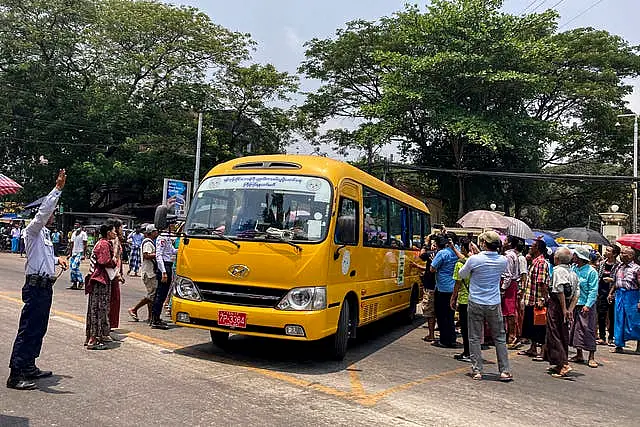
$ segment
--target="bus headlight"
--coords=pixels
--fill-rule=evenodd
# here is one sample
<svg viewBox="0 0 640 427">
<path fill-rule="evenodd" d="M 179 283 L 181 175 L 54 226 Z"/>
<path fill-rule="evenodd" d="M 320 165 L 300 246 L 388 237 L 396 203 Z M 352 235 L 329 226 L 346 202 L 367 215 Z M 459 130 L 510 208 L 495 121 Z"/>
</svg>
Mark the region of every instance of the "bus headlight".
<svg viewBox="0 0 640 427">
<path fill-rule="evenodd" d="M 195 301 L 201 301 L 201 297 L 199 291 L 197 287 L 192 280 L 185 277 L 177 276 L 175 280 L 174 294 L 180 298 Z"/>
<path fill-rule="evenodd" d="M 326 309 L 327 308 L 326 287 L 302 287 L 292 289 L 286 294 L 275 308 L 282 310 L 297 311 L 310 311 Z"/>
</svg>

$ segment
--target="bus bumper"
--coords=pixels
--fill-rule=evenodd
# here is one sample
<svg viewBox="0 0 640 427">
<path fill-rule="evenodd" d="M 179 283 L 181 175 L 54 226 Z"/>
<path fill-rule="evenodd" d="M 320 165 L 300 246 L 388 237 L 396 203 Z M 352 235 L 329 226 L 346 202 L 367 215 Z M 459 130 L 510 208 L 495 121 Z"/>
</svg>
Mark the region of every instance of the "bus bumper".
<svg viewBox="0 0 640 427">
<path fill-rule="evenodd" d="M 340 305 L 319 311 L 287 311 L 270 308 L 240 306 L 198 301 L 185 300 L 173 295 L 172 299 L 171 316 L 172 320 L 176 325 L 246 335 L 302 341 L 312 341 L 321 339 L 336 332 L 340 309 Z M 218 326 L 218 310 L 246 314 L 246 328 Z M 298 326 L 303 328 L 305 336 L 299 336 L 287 334 L 287 326 Z"/>
</svg>

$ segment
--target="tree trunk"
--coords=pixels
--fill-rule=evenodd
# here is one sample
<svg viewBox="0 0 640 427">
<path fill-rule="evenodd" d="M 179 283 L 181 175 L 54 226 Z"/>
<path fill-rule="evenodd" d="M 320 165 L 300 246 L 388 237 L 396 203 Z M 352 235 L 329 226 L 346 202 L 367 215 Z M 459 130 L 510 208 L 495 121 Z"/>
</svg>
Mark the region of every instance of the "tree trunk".
<svg viewBox="0 0 640 427">
<path fill-rule="evenodd" d="M 465 193 L 464 176 L 460 175 L 457 176 L 459 192 L 458 216 L 458 218 L 461 218 L 465 213 L 465 208 L 466 200 Z"/>
</svg>

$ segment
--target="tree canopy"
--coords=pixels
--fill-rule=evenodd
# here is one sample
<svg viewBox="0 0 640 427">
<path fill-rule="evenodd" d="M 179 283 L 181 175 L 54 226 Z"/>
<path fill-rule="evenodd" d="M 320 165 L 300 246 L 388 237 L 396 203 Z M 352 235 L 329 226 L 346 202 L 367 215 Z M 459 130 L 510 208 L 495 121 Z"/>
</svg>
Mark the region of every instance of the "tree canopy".
<svg viewBox="0 0 640 427">
<path fill-rule="evenodd" d="M 51 184 L 58 168 L 67 166 L 71 191 L 65 193 L 63 203 L 74 209 L 109 209 L 124 203 L 157 203 L 164 176 L 192 180 L 198 111 L 205 111 L 202 169 L 247 152 L 248 140 L 254 152 L 280 152 L 288 142 L 297 112 L 286 105 L 291 94 L 297 92 L 297 77 L 278 71 L 274 66 L 249 63 L 255 43 L 249 35 L 231 31 L 213 22 L 207 15 L 195 8 L 174 6 L 154 1 L 108 0 L 0 0 L 0 121 L 1 161 L 4 172 L 25 185 L 19 197 L 26 201 L 36 197 Z"/>
<path fill-rule="evenodd" d="M 321 88 L 307 97 L 303 110 L 319 124 L 340 115 L 358 119 L 357 128 L 350 130 L 329 130 L 319 137 L 343 147 L 365 148 L 365 155 L 371 156 L 373 147 L 395 144 L 404 158 L 417 164 L 462 170 L 524 171 L 529 172 L 573 170 L 592 171 L 597 164 L 611 172 L 630 174 L 628 139 L 631 133 L 616 132 L 614 125 L 616 114 L 625 110 L 623 98 L 633 90 L 624 80 L 640 73 L 638 49 L 620 38 L 605 31 L 587 28 L 558 32 L 558 14 L 553 10 L 517 16 L 502 12 L 500 0 L 435 0 L 424 11 L 414 6 L 374 22 L 355 21 L 338 30 L 334 39 L 314 39 L 307 44 L 306 59 L 299 70 L 309 77 L 321 80 Z M 438 196 L 446 201 L 451 221 L 472 208 L 485 208 L 494 200 L 508 212 L 527 217 L 535 225 L 565 225 L 551 212 L 574 209 L 571 220 L 577 221 L 614 200 L 624 205 L 628 187 L 602 189 L 602 185 L 589 185 L 593 193 L 576 195 L 576 186 L 557 181 L 551 186 L 529 181 L 524 182 L 495 177 L 475 178 L 438 174 L 431 174 L 438 184 Z"/>
</svg>

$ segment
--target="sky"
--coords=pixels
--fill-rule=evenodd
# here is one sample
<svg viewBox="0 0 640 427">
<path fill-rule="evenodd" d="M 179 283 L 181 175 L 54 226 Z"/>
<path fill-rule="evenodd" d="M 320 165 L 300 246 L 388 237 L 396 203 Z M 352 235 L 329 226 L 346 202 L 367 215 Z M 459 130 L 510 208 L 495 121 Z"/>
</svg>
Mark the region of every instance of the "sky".
<svg viewBox="0 0 640 427">
<path fill-rule="evenodd" d="M 304 43 L 314 38 L 327 38 L 335 36 L 336 29 L 344 27 L 345 22 L 356 19 L 375 20 L 403 9 L 408 0 L 198 0 L 173 0 L 172 3 L 194 6 L 206 12 L 214 22 L 232 30 L 250 34 L 259 43 L 253 56 L 254 62 L 271 63 L 281 70 L 296 73 L 297 68 L 304 58 Z M 640 45 L 640 0 L 505 0 L 503 8 L 506 12 L 513 13 L 540 11 L 553 7 L 561 13 L 560 31 L 578 27 L 592 27 L 606 30 L 622 37 L 633 45 Z M 628 97 L 629 107 L 640 114 L 640 78 L 629 82 L 634 85 L 634 94 Z M 289 152 L 311 153 L 312 148 L 304 143 L 300 146 L 290 147 Z M 314 90 L 319 83 L 302 79 L 301 90 Z M 349 120 L 335 121 L 334 126 L 353 127 Z M 423 1 L 417 4 L 424 5 L 428 3 Z"/>
</svg>

